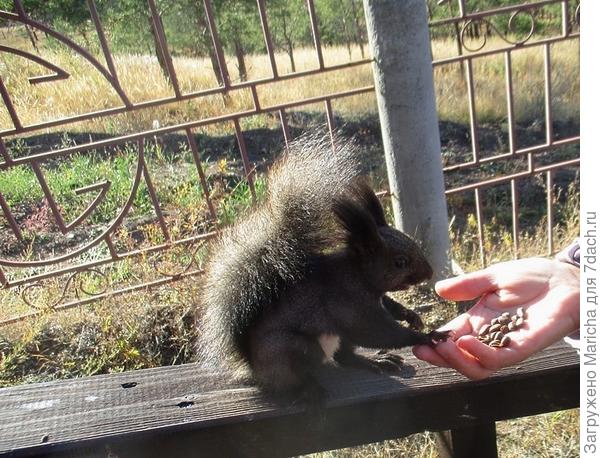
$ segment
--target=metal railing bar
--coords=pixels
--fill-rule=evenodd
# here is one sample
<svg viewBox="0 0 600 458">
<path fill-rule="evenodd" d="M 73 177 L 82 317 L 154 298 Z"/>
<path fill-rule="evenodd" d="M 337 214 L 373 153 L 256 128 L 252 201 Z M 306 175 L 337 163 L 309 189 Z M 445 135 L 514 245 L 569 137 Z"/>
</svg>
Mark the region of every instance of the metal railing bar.
<svg viewBox="0 0 600 458">
<path fill-rule="evenodd" d="M 548 249 L 548 255 L 552 255 L 554 252 L 553 227 L 554 221 L 553 196 L 553 170 L 551 169 L 546 171 L 547 198 L 547 227 Z"/>
<path fill-rule="evenodd" d="M 580 159 L 578 158 L 540 167 L 534 168 L 530 171 L 519 172 L 512 174 L 487 180 L 479 181 L 479 182 L 454 188 L 448 189 L 445 192 L 446 195 L 451 195 L 456 193 L 474 189 L 477 188 L 482 188 L 504 183 L 511 180 L 530 176 L 547 171 L 575 165 L 580 163 Z"/>
<path fill-rule="evenodd" d="M 287 119 L 287 115 L 284 108 L 278 109 L 280 122 L 283 133 L 284 140 L 286 147 L 289 147 L 289 145 L 292 140 Z"/>
<path fill-rule="evenodd" d="M 325 108 L 327 121 L 328 129 L 330 135 L 332 150 L 335 151 L 334 132 L 336 127 L 335 122 L 331 101 L 328 97 L 325 101 Z"/>
<path fill-rule="evenodd" d="M 314 0 L 306 0 L 307 8 L 308 10 L 311 28 L 314 44 L 317 55 L 320 70 L 325 69 L 321 45 L 320 40 L 320 35 L 318 27 L 318 22 L 314 4 Z"/>
<path fill-rule="evenodd" d="M 22 129 L 22 124 L 19 118 L 6 87 L 1 76 L 0 77 L 0 94 L 8 112 L 15 129 L 16 130 Z M 0 136 L 2 136 L 2 133 L 0 133 Z"/>
<path fill-rule="evenodd" d="M 0 259 L 0 265 L 15 267 L 21 267 L 26 266 L 30 267 L 41 266 L 59 263 L 73 258 L 90 249 L 101 242 L 104 238 L 106 234 L 113 232 L 121 223 L 128 212 L 135 198 L 142 175 L 142 166 L 144 139 L 138 139 L 138 160 L 135 178 L 128 198 L 121 211 L 109 225 L 105 231 L 86 245 L 70 253 L 47 260 L 22 262 Z M 34 161 L 31 166 L 37 165 Z"/>
<path fill-rule="evenodd" d="M 129 107 L 125 106 L 96 111 L 31 125 L 25 126 L 21 125 L 19 129 L 6 129 L 0 132 L 0 137 L 6 137 L 67 124 L 109 116 L 137 110 L 156 107 L 180 101 L 220 94 L 225 95 L 230 91 L 244 89 L 254 85 L 259 86 L 294 79 L 340 70 L 351 67 L 369 64 L 373 63 L 371 59 L 365 59 L 358 61 L 345 63 L 319 69 L 313 69 L 300 72 L 279 75 L 277 79 L 267 78 L 233 84 L 226 89 L 222 87 L 218 87 L 184 94 L 178 99 L 174 97 L 170 97 L 152 100 L 133 104 Z"/>
<path fill-rule="evenodd" d="M 512 217 L 513 245 L 514 253 L 513 258 L 518 260 L 519 254 L 519 245 L 520 239 L 519 235 L 520 231 L 518 214 L 519 216 L 519 201 L 518 184 L 516 179 L 510 179 L 511 189 L 511 201 Z"/>
<path fill-rule="evenodd" d="M 102 74 L 106 80 L 110 83 L 121 99 L 126 104 L 128 100 L 127 97 L 115 79 L 106 68 L 85 49 L 67 37 L 59 33 L 40 22 L 33 20 L 27 16 L 21 16 L 1 10 L 0 11 L 0 18 L 20 22 L 27 26 L 28 25 L 33 27 L 39 29 L 46 34 L 51 36 L 77 52 L 82 56 Z M 4 135 L 4 133 L 0 131 L 0 136 Z"/>
<path fill-rule="evenodd" d="M 274 48 L 268 24 L 264 0 L 257 0 L 257 4 L 259 12 L 261 24 L 267 52 L 269 59 L 270 64 L 273 78 L 277 78 L 278 76 L 277 64 L 275 58 L 274 52 Z"/>
<path fill-rule="evenodd" d="M 561 11 L 562 33 L 564 37 L 568 36 L 569 34 L 570 29 L 569 22 L 569 9 L 568 0 L 563 0 L 561 6 Z"/>
<path fill-rule="evenodd" d="M 517 149 L 513 155 L 511 152 L 479 159 L 478 164 L 472 161 L 448 166 L 443 169 L 444 172 L 450 172 L 475 166 L 480 166 L 481 164 L 493 162 L 500 160 L 511 159 L 517 156 L 523 156 L 531 154 L 541 153 L 564 146 L 577 143 L 580 141 L 580 136 L 558 140 L 554 140 L 550 145 L 545 144 L 529 147 L 518 150 Z"/>
<path fill-rule="evenodd" d="M 7 166 L 12 164 L 12 159 L 7 150 L 3 139 L 4 138 L 0 137 L 0 154 L 4 160 L 4 164 L 0 164 L 0 168 L 2 166 Z"/>
<path fill-rule="evenodd" d="M 256 193 L 254 181 L 254 169 L 251 165 L 249 160 L 248 153 L 242 130 L 239 122 L 239 118 L 235 117 L 233 120 L 235 131 L 236 138 L 242 159 L 245 174 L 251 193 L 253 201 L 256 201 Z"/>
<path fill-rule="evenodd" d="M 164 278 L 125 288 L 106 292 L 86 298 L 53 307 L 48 311 L 55 312 L 64 311 L 76 307 L 78 307 L 92 303 L 101 299 L 118 296 L 141 290 L 163 285 L 176 281 L 186 277 L 197 275 L 202 273 L 203 269 L 197 269 L 192 271 L 182 273 L 176 276 Z M 40 310 L 40 311 L 25 314 L 6 320 L 0 321 L 0 326 L 8 325 L 23 321 L 40 315 L 48 312 Z"/>
<path fill-rule="evenodd" d="M 0 206 L 2 209 L 4 215 L 7 220 L 9 225 L 18 241 L 22 242 L 24 240 L 18 224 L 17 223 L 11 211 L 9 206 L 0 190 Z"/>
<path fill-rule="evenodd" d="M 473 163 L 479 163 L 479 146 L 477 126 L 477 119 L 475 101 L 475 89 L 474 87 L 472 61 L 467 59 L 466 64 L 466 69 L 467 91 L 469 112 L 471 139 L 473 158 Z"/>
<path fill-rule="evenodd" d="M 225 89 L 231 89 L 231 82 L 220 38 L 217 31 L 212 5 L 210 0 L 203 0 L 204 8 L 208 23 L 209 30 L 213 44 L 213 47 L 216 55 L 222 82 Z"/>
<path fill-rule="evenodd" d="M 8 282 L 4 289 L 12 288 L 47 279 L 54 277 L 71 273 L 84 269 L 97 267 L 119 261 L 134 257 L 143 256 L 157 252 L 164 251 L 170 248 L 203 240 L 213 237 L 218 233 L 215 230 L 210 232 L 165 243 L 146 248 L 134 250 L 122 253 L 117 253 L 113 241 L 107 242 L 110 251 L 110 245 L 115 250 L 116 258 L 108 257 L 98 260 L 59 269 L 54 271 L 37 274 Z M 110 234 L 106 234 L 105 241 Z"/>
<path fill-rule="evenodd" d="M 552 106 L 551 69 L 550 44 L 543 44 L 544 62 L 544 91 L 545 111 L 546 133 L 546 138 L 547 144 L 552 144 L 553 135 L 553 123 Z"/>
<path fill-rule="evenodd" d="M 177 77 L 170 53 L 168 47 L 165 33 L 161 18 L 159 14 L 154 0 L 147 0 L 150 10 L 152 18 L 152 23 L 162 56 L 167 68 L 169 79 L 174 91 L 176 100 L 180 100 L 181 94 Z"/>
<path fill-rule="evenodd" d="M 505 52 L 505 66 L 506 84 L 507 106 L 507 115 L 508 131 L 509 149 L 510 155 L 513 156 L 516 150 L 516 143 L 515 132 L 516 128 L 515 123 L 513 90 L 512 77 L 512 60 L 510 51 Z"/>
<path fill-rule="evenodd" d="M 526 11 L 534 9 L 538 9 L 549 5 L 561 3 L 564 0 L 544 0 L 536 2 L 492 8 L 485 11 L 466 13 L 466 9 L 463 0 L 459 0 L 459 4 L 460 16 L 432 21 L 429 23 L 430 27 L 437 27 L 467 20 L 474 20 L 486 18 L 486 17 L 509 13 L 517 11 Z"/>
<path fill-rule="evenodd" d="M 483 215 L 481 201 L 481 189 L 478 187 L 474 188 L 475 198 L 475 202 L 477 225 L 478 230 L 479 250 L 481 266 L 484 267 L 486 266 L 486 259 L 484 247 L 484 238 L 483 219 Z"/>
<path fill-rule="evenodd" d="M 109 71 L 117 85 L 122 89 L 114 63 L 102 25 L 97 9 L 96 5 L 94 0 L 87 0 L 92 20 L 96 29 L 97 34 L 105 59 Z M 124 101 L 126 106 L 131 107 L 131 102 L 123 90 Z"/>
<path fill-rule="evenodd" d="M 500 47 L 492 50 L 474 52 L 467 54 L 435 60 L 432 61 L 432 65 L 435 66 L 457 63 L 463 61 L 482 57 L 486 57 L 497 54 L 504 53 L 507 51 L 511 51 L 520 50 L 532 47 L 540 46 L 546 44 L 551 44 L 579 38 L 579 33 L 577 32 L 565 37 L 561 36 L 538 40 L 520 44 L 518 46 L 512 45 Z"/>
<path fill-rule="evenodd" d="M 55 201 L 51 191 L 43 173 L 37 161 L 32 161 L 30 164 L 42 189 L 45 198 L 49 206 L 54 217 L 56 223 L 62 233 L 64 234 L 68 233 L 67 228 L 61 213 Z"/>
<path fill-rule="evenodd" d="M 189 145 L 191 149 L 193 158 L 200 181 L 201 185 L 211 217 L 213 221 L 217 221 L 217 215 L 214 206 L 210 197 L 210 192 L 203 169 L 199 149 L 191 128 L 187 128 L 186 133 Z"/>
<path fill-rule="evenodd" d="M 374 86 L 360 88 L 334 93 L 322 96 L 318 96 L 297 101 L 264 107 L 259 111 L 249 110 L 198 120 L 152 130 L 135 133 L 107 139 L 85 144 L 81 144 L 42 153 L 38 153 L 25 157 L 13 159 L 12 164 L 16 165 L 23 164 L 38 160 L 45 159 L 87 150 L 107 147 L 132 141 L 142 138 L 146 138 L 182 130 L 186 128 L 194 128 L 216 123 L 230 121 L 241 118 L 270 112 L 274 112 L 284 108 L 289 108 L 321 102 L 325 101 L 328 98 L 339 98 L 351 96 L 374 91 Z M 1 169 L 4 164 L 0 164 Z"/>
<path fill-rule="evenodd" d="M 147 190 L 150 196 L 151 201 L 161 229 L 163 236 L 166 241 L 171 241 L 170 235 L 164 216 L 160 207 L 160 204 L 145 160 L 142 154 L 142 171 Z"/>
</svg>

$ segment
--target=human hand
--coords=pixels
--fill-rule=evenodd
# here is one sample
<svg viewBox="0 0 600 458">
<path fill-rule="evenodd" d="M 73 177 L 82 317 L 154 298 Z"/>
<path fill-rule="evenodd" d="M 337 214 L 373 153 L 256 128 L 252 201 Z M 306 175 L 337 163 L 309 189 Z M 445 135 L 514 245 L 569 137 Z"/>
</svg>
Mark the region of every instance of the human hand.
<svg viewBox="0 0 600 458">
<path fill-rule="evenodd" d="M 519 362 L 573 332 L 579 328 L 579 268 L 563 262 L 540 258 L 528 258 L 493 265 L 485 269 L 438 282 L 435 291 L 448 300 L 463 301 L 481 297 L 476 305 L 441 328 L 454 331 L 454 339 L 439 343 L 435 347 L 420 345 L 412 349 L 416 357 L 442 367 L 452 367 L 467 377 L 475 380 L 485 378 L 496 370 Z M 505 311 L 514 313 L 518 307 L 524 307 L 528 318 L 522 327 L 510 333 L 511 342 L 506 348 L 492 348 L 477 339 L 478 329 Z"/>
</svg>

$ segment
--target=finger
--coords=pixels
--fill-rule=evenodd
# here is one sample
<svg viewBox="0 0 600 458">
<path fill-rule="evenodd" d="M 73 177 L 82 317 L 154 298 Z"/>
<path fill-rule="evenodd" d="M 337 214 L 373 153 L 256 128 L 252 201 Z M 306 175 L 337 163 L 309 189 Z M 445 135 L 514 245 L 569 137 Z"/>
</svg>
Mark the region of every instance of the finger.
<svg viewBox="0 0 600 458">
<path fill-rule="evenodd" d="M 435 289 L 438 295 L 450 300 L 460 301 L 473 299 L 478 297 L 487 292 L 494 291 L 497 287 L 494 276 L 487 269 L 436 282 Z"/>
<path fill-rule="evenodd" d="M 454 331 L 453 339 L 455 340 L 460 337 L 467 334 L 471 334 L 473 332 L 473 328 L 470 321 L 470 314 L 464 313 L 449 322 L 440 327 L 437 331 L 445 331 L 449 330 Z"/>
<path fill-rule="evenodd" d="M 482 366 L 476 358 L 469 353 L 463 350 L 454 342 L 446 342 L 436 346 L 436 350 L 447 363 L 456 370 L 470 379 L 475 380 L 480 380 L 489 376 L 492 371 Z M 481 345 L 485 345 L 477 341 L 477 339 L 471 336 L 466 336 L 461 339 L 473 339 Z"/>
<path fill-rule="evenodd" d="M 427 345 L 415 345 L 412 349 L 414 355 L 419 359 L 427 362 L 437 366 L 447 368 L 451 366 L 435 351 L 435 349 Z"/>
<path fill-rule="evenodd" d="M 465 337 L 456 343 L 459 348 L 476 359 L 482 368 L 491 372 L 510 365 L 519 360 L 517 353 L 513 349 L 507 348 L 493 348 L 480 342 L 475 338 L 469 338 Z"/>
</svg>

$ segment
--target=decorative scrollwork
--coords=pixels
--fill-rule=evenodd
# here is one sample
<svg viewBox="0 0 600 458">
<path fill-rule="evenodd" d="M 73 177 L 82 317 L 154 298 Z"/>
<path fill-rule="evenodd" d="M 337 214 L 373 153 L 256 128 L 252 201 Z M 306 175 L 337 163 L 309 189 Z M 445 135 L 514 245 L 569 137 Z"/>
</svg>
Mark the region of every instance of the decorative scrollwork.
<svg viewBox="0 0 600 458">
<path fill-rule="evenodd" d="M 88 268 L 83 270 L 72 273 L 67 279 L 59 295 L 50 301 L 44 300 L 42 305 L 33 292 L 37 290 L 44 291 L 45 289 L 44 284 L 40 281 L 27 285 L 21 292 L 21 298 L 27 305 L 35 309 L 43 311 L 52 310 L 63 301 L 67 294 L 71 285 L 74 284 L 74 294 L 79 300 L 82 293 L 88 296 L 98 296 L 107 292 L 109 287 L 109 281 L 106 275 L 98 269 Z M 90 290 L 85 283 L 85 276 L 91 274 L 101 279 L 100 288 L 94 291 Z"/>
<path fill-rule="evenodd" d="M 201 247 L 204 246 L 204 241 L 200 241 L 191 253 L 190 257 L 190 261 L 180 270 L 176 271 L 164 271 L 160 266 L 161 256 L 169 252 L 163 250 L 160 255 L 151 260 L 152 268 L 161 275 L 167 277 L 176 278 L 182 275 L 190 270 L 194 266 L 197 270 L 201 270 L 201 263 L 198 259 L 197 255 Z"/>
<path fill-rule="evenodd" d="M 483 25 L 495 31 L 498 36 L 506 43 L 517 46 L 525 43 L 531 39 L 535 31 L 535 14 L 530 10 L 519 10 L 512 13 L 508 21 L 506 33 L 502 33 L 491 21 L 486 18 L 470 19 L 463 24 L 460 34 L 460 40 L 461 44 L 467 51 L 476 52 L 484 48 L 487 43 L 487 33 L 482 33 L 478 36 L 481 41 L 479 45 L 475 47 L 471 47 L 465 43 L 467 42 L 465 35 L 477 25 Z M 522 14 L 526 15 L 529 20 L 530 24 L 529 30 L 525 37 L 519 40 L 512 40 L 509 36 L 517 33 L 515 29 L 516 23 L 516 18 Z"/>
</svg>

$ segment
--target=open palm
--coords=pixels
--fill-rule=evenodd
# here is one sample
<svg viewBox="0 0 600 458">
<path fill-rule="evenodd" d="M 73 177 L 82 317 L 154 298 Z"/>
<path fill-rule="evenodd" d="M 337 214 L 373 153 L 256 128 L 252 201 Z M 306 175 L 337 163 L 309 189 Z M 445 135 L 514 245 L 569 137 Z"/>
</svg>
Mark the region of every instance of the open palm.
<svg viewBox="0 0 600 458">
<path fill-rule="evenodd" d="M 436 283 L 436 292 L 446 299 L 461 301 L 481 297 L 475 306 L 441 328 L 454 331 L 454 338 L 433 347 L 415 346 L 413 352 L 419 358 L 439 366 L 452 367 L 471 379 L 480 379 L 489 376 L 493 371 L 519 362 L 579 328 L 579 269 L 563 262 L 539 258 L 530 258 L 496 264 L 486 269 Z M 523 327 L 509 333 L 511 341 L 507 347 L 492 348 L 476 339 L 479 328 L 504 312 L 515 313 L 518 306 L 525 309 L 527 318 Z"/>
</svg>

